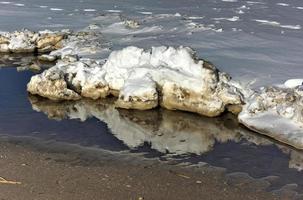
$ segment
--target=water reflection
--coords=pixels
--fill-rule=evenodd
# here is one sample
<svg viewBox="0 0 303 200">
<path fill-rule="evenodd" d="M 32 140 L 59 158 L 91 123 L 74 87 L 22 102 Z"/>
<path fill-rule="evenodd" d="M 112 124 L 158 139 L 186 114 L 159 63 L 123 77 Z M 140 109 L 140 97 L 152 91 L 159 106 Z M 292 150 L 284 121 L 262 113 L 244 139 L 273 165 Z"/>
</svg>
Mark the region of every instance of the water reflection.
<svg viewBox="0 0 303 200">
<path fill-rule="evenodd" d="M 216 118 L 208 118 L 189 113 L 177 111 L 171 111 L 163 109 L 158 109 L 147 111 L 116 109 L 111 99 L 95 101 L 87 99 L 75 102 L 55 102 L 35 96 L 28 96 L 33 108 L 36 111 L 45 113 L 51 119 L 59 120 L 66 119 L 77 119 L 84 121 L 90 118 L 94 117 L 106 123 L 113 135 L 121 141 L 131 149 L 136 149 L 148 143 L 151 149 L 164 153 L 175 155 L 194 154 L 199 155 L 211 152 L 216 144 L 223 144 L 228 142 L 239 143 L 243 145 L 275 146 L 282 151 L 285 155 L 289 156 L 289 167 L 301 171 L 303 168 L 303 153 L 281 144 L 275 143 L 271 140 L 253 133 L 241 127 L 234 116 L 229 114 Z"/>
<path fill-rule="evenodd" d="M 35 96 L 29 96 L 34 110 L 45 113 L 49 118 L 59 120 L 66 118 L 71 119 L 79 119 L 83 121 L 93 117 L 105 122 L 117 138 L 125 143 L 129 148 L 137 148 L 147 143 L 151 144 L 151 148 L 163 153 L 168 153 L 180 155 L 183 154 L 202 154 L 211 150 L 216 142 L 223 143 L 229 141 L 239 141 L 241 137 L 240 131 L 235 127 L 238 127 L 234 117 L 228 115 L 221 118 L 211 119 L 188 113 L 176 111 L 170 111 L 162 109 L 158 109 L 147 111 L 116 109 L 111 100 L 92 101 L 87 99 L 76 102 L 62 102 L 58 103 L 44 99 L 39 98 Z"/>
<path fill-rule="evenodd" d="M 163 110 L 140 111 L 116 109 L 111 99 L 96 101 L 86 99 L 76 102 L 55 102 L 34 96 L 27 96 L 26 85 L 33 74 L 28 71 L 17 72 L 15 68 L 0 68 L 0 126 L 0 136 L 6 136 L 28 141 L 34 138 L 46 142 L 53 151 L 60 151 L 61 147 L 70 145 L 80 147 L 79 154 L 84 155 L 89 149 L 110 151 L 115 154 L 123 153 L 137 157 L 139 153 L 146 158 L 155 158 L 177 164 L 184 164 L 189 163 L 201 170 L 201 162 L 213 166 L 225 168 L 227 174 L 232 173 L 233 179 L 238 176 L 251 176 L 250 180 L 268 181 L 268 176 L 271 184 L 270 189 L 275 190 L 281 188 L 286 185 L 294 183 L 298 185 L 297 191 L 303 190 L 302 170 L 303 166 L 303 153 L 278 143 L 242 128 L 238 124 L 236 118 L 231 115 L 226 115 L 216 118 L 206 118 L 193 114 L 184 112 Z M 60 145 L 55 147 L 50 144 L 56 144 Z"/>
<path fill-rule="evenodd" d="M 6 54 L 0 53 L 0 68 L 8 67 L 16 67 L 17 71 L 23 71 L 27 70 L 40 71 L 38 70 L 34 70 L 36 69 L 35 67 L 37 66 L 43 69 L 51 67 L 55 63 L 43 61 L 38 59 L 37 55 L 31 54 L 26 54 L 22 53 L 18 54 Z"/>
</svg>

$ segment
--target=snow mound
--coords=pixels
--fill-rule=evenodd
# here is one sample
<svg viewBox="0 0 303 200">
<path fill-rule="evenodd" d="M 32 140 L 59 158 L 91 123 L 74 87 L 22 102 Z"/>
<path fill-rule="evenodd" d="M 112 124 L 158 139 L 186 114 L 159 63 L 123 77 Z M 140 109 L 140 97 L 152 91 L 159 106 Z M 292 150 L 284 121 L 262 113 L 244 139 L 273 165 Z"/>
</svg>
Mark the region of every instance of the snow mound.
<svg viewBox="0 0 303 200">
<path fill-rule="evenodd" d="M 193 112 L 212 117 L 220 115 L 223 112 L 231 105 L 241 105 L 243 101 L 243 96 L 241 92 L 241 87 L 236 83 L 226 74 L 221 72 L 208 62 L 196 58 L 194 51 L 186 47 L 154 47 L 146 50 L 131 46 L 118 51 L 113 51 L 104 65 L 91 60 L 88 62 L 82 61 L 59 63 L 55 66 L 39 75 L 34 76 L 28 84 L 28 91 L 33 94 L 37 94 L 44 97 L 56 100 L 74 100 L 80 98 L 80 96 L 96 99 L 105 97 L 111 94 L 118 96 L 117 106 L 122 108 L 146 110 L 160 105 L 165 108 L 175 110 L 181 110 Z M 43 87 L 53 85 L 53 74 L 55 74 L 62 83 L 49 93 L 48 88 Z"/>
<path fill-rule="evenodd" d="M 303 104 L 303 89 L 299 80 L 286 81 L 285 85 L 290 87 L 282 87 L 274 86 L 262 88 L 259 92 L 257 92 L 249 98 L 238 117 L 240 122 L 250 129 L 273 138 L 277 140 L 295 147 L 299 149 L 303 149 L 303 118 L 302 114 Z"/>
</svg>

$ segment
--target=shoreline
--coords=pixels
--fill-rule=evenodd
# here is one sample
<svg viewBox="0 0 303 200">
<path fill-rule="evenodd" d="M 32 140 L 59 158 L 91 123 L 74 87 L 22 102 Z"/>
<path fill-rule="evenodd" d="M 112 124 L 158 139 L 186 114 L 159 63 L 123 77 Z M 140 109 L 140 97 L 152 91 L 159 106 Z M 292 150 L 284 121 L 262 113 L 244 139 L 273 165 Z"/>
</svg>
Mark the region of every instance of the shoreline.
<svg viewBox="0 0 303 200">
<path fill-rule="evenodd" d="M 130 159 L 130 162 L 118 159 L 111 155 L 107 157 L 100 153 L 99 158 L 87 158 L 87 155 L 82 157 L 74 153 L 63 152 L 54 150 L 50 153 L 42 150 L 37 151 L 28 144 L 1 139 L 0 142 L 1 157 L 0 161 L 1 167 L 0 172 L 0 176 L 10 181 L 17 181 L 22 183 L 20 185 L 4 184 L 0 184 L 0 198 L 5 199 L 111 199 L 198 199 L 202 197 L 206 199 L 278 199 L 278 197 L 259 189 L 255 190 L 250 185 L 246 183 L 236 186 L 228 184 L 221 170 L 208 170 L 202 171 L 169 164 L 161 163 L 155 160 L 146 160 L 138 158 Z"/>
</svg>

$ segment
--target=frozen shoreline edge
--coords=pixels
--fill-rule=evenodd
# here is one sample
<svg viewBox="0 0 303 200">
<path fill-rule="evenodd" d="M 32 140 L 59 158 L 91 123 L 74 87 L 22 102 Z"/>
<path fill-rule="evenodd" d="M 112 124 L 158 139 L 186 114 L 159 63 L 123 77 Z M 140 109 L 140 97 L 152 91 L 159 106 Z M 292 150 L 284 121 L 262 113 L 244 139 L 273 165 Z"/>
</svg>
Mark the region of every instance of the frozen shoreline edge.
<svg viewBox="0 0 303 200">
<path fill-rule="evenodd" d="M 40 47 L 42 52 L 51 53 L 40 58 L 52 61 L 59 59 L 56 65 L 40 74 L 32 77 L 27 89 L 31 93 L 57 101 L 64 100 L 79 100 L 82 96 L 94 99 L 103 98 L 112 95 L 117 96 L 116 106 L 120 108 L 146 110 L 160 106 L 172 110 L 180 110 L 192 112 L 211 117 L 217 116 L 226 111 L 230 111 L 236 114 L 240 114 L 238 120 L 249 129 L 268 136 L 299 149 L 303 149 L 303 129 L 301 125 L 300 102 L 302 95 L 298 93 L 302 84 L 300 80 L 289 81 L 281 88 L 277 87 L 276 96 L 269 96 L 273 101 L 277 100 L 275 105 L 267 104 L 259 100 L 262 93 L 266 95 L 266 91 L 252 91 L 248 88 L 244 88 L 238 83 L 234 81 L 225 73 L 221 72 L 211 64 L 196 57 L 194 51 L 187 47 L 153 47 L 149 49 L 142 49 L 130 46 L 118 51 L 113 51 L 105 63 L 90 59 L 79 59 L 78 55 L 83 49 L 77 43 L 77 37 L 72 41 L 62 42 L 66 36 L 62 36 L 62 32 L 57 33 L 46 31 L 36 34 L 26 30 L 22 32 L 15 32 L 8 38 L 9 33 L 0 34 L 0 47 L 2 53 L 39 52 Z M 279 117 L 283 122 L 288 121 L 297 123 L 296 137 L 285 128 L 271 122 L 272 117 Z M 264 127 L 250 122 L 261 114 L 270 110 L 272 114 L 266 121 L 270 125 Z M 287 94 L 295 94 L 292 100 L 287 99 Z M 282 90 L 287 93 L 283 97 L 279 96 Z M 255 108 L 251 109 L 257 103 L 257 113 Z M 283 107 L 278 102 L 282 100 Z M 76 47 L 76 51 L 71 50 Z M 65 45 L 68 47 L 66 51 Z"/>
</svg>

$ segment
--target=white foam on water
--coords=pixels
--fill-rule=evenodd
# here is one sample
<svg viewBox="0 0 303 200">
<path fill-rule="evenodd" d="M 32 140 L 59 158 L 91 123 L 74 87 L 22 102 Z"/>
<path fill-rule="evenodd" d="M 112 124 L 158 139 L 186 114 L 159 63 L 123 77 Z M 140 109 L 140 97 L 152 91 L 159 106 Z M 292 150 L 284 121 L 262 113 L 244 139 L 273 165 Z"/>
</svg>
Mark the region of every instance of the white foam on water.
<svg viewBox="0 0 303 200">
<path fill-rule="evenodd" d="M 206 17 L 202 16 L 189 16 L 191 17 L 187 17 L 187 19 L 193 19 L 191 20 L 198 19 L 202 19 Z"/>
<path fill-rule="evenodd" d="M 106 10 L 107 12 L 116 13 L 121 13 L 123 11 L 119 10 Z"/>
<path fill-rule="evenodd" d="M 51 11 L 63 11 L 65 9 L 57 8 L 50 8 Z"/>
<path fill-rule="evenodd" d="M 250 1 L 245 1 L 249 4 L 266 4 L 264 2 Z"/>
<path fill-rule="evenodd" d="M 144 15 L 152 15 L 154 13 L 146 11 L 140 11 L 142 12 L 137 12 Z"/>
<path fill-rule="evenodd" d="M 3 1 L 1 2 L 0 3 L 1 4 L 11 4 L 12 2 Z"/>
<path fill-rule="evenodd" d="M 243 14 L 246 13 L 242 10 L 237 10 L 236 13 L 239 14 Z"/>
<path fill-rule="evenodd" d="M 282 25 L 280 22 L 267 20 L 254 19 L 251 21 L 255 21 L 265 25 L 269 25 L 283 28 L 297 30 L 301 29 L 301 26 L 299 25 Z"/>
<path fill-rule="evenodd" d="M 239 0 L 220 0 L 223 2 L 237 2 Z"/>
<path fill-rule="evenodd" d="M 22 4 L 13 4 L 13 5 L 21 7 L 24 7 L 26 5 Z"/>
<path fill-rule="evenodd" d="M 299 25 L 282 25 L 279 27 L 290 29 L 297 30 L 301 29 L 301 26 Z"/>
<path fill-rule="evenodd" d="M 95 12 L 97 10 L 95 9 L 85 9 L 82 11 L 89 12 Z"/>
<path fill-rule="evenodd" d="M 278 3 L 275 5 L 284 6 L 289 6 L 289 4 L 285 3 Z"/>
<path fill-rule="evenodd" d="M 232 21 L 233 22 L 238 21 L 241 19 L 237 16 L 233 16 L 232 18 L 213 18 L 213 20 L 219 20 L 217 21 L 223 20 Z"/>
</svg>

